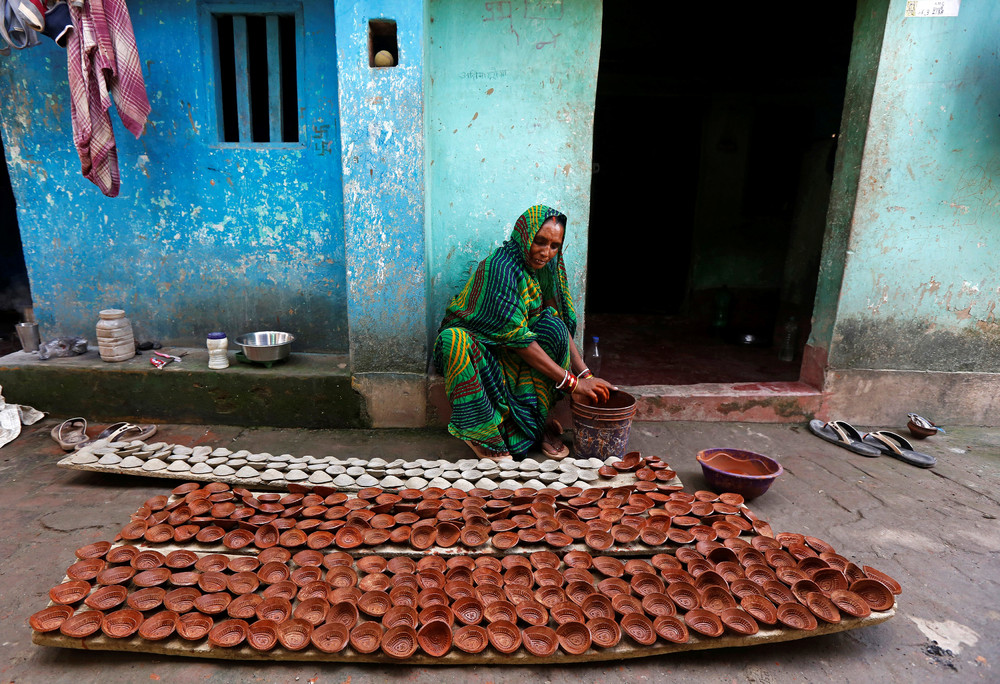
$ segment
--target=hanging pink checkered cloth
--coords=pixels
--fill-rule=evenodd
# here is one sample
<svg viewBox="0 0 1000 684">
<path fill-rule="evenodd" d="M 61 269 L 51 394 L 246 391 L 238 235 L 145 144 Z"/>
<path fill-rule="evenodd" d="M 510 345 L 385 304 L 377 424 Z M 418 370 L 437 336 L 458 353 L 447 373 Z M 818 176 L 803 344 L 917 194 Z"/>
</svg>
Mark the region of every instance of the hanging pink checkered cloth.
<svg viewBox="0 0 1000 684">
<path fill-rule="evenodd" d="M 109 110 L 113 99 L 120 117 L 128 130 L 137 137 L 141 134 L 150 110 L 131 22 L 124 0 L 86 0 L 82 9 L 69 5 L 76 30 L 71 33 L 67 45 L 68 73 L 75 144 L 80 157 L 83 175 L 97 185 L 106 196 L 113 197 L 118 195 L 120 183 L 116 146 Z"/>
</svg>

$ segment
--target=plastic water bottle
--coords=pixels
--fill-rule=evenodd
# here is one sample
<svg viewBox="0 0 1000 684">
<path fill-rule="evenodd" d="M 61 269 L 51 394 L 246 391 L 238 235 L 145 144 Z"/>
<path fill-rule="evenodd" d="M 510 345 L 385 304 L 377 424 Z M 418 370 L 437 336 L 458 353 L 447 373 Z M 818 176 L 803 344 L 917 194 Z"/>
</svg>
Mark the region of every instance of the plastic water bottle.
<svg viewBox="0 0 1000 684">
<path fill-rule="evenodd" d="M 585 353 L 584 360 L 587 366 L 595 376 L 600 377 L 601 367 L 601 357 L 598 345 L 599 337 L 593 336 L 589 345 Z"/>
<path fill-rule="evenodd" d="M 790 316 L 787 322 L 782 326 L 779 353 L 779 360 L 788 362 L 793 361 L 797 350 L 798 326 L 794 316 Z"/>
</svg>

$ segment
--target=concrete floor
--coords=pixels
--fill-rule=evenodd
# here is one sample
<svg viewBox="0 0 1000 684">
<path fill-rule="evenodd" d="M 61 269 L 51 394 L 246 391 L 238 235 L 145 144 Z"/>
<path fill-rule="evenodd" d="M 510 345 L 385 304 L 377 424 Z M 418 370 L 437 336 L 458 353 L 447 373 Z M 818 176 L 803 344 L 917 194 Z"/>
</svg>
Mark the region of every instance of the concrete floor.
<svg viewBox="0 0 1000 684">
<path fill-rule="evenodd" d="M 578 666 L 425 668 L 283 663 L 259 664 L 48 648 L 33 645 L 26 617 L 47 603 L 46 590 L 59 582 L 79 545 L 112 537 L 146 498 L 170 489 L 168 481 L 127 476 L 112 477 L 61 469 L 54 465 L 63 453 L 48 435 L 53 419 L 27 428 L 0 452 L 4 480 L 0 490 L 0 640 L 4 651 L 0 679 L 5 682 L 235 682 L 492 682 L 598 683 L 623 681 L 772 682 L 811 681 L 885 682 L 1000 681 L 1000 572 L 997 563 L 1000 550 L 1000 429 L 957 428 L 920 444 L 940 459 L 934 471 L 920 470 L 890 458 L 867 459 L 827 444 L 797 425 L 679 422 L 635 423 L 630 447 L 667 458 L 691 491 L 706 487 L 694 457 L 699 449 L 716 446 L 752 449 L 778 458 L 787 470 L 770 491 L 749 505 L 777 531 L 798 531 L 824 539 L 856 563 L 872 565 L 899 579 L 903 587 L 896 617 L 881 625 L 839 634 L 752 648 L 716 650 Z M 162 425 L 154 440 L 314 455 L 353 453 L 365 457 L 465 457 L 465 447 L 441 431 L 332 431 Z"/>
</svg>

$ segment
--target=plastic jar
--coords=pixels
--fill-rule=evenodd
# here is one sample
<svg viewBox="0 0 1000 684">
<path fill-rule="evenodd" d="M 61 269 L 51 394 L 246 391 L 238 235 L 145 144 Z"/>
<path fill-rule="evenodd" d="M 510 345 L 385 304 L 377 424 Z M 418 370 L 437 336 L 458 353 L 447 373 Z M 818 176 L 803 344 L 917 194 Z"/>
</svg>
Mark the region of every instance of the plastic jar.
<svg viewBox="0 0 1000 684">
<path fill-rule="evenodd" d="M 134 336 L 132 327 L 123 310 L 117 309 L 107 309 L 99 312 L 100 319 L 96 327 L 96 332 L 100 356 L 105 362 L 119 362 L 128 360 L 134 357 L 136 352 Z"/>
<path fill-rule="evenodd" d="M 228 353 L 228 340 L 225 332 L 213 332 L 208 333 L 206 343 L 208 350 L 209 357 L 208 364 L 208 369 L 224 369 L 229 367 Z"/>
</svg>

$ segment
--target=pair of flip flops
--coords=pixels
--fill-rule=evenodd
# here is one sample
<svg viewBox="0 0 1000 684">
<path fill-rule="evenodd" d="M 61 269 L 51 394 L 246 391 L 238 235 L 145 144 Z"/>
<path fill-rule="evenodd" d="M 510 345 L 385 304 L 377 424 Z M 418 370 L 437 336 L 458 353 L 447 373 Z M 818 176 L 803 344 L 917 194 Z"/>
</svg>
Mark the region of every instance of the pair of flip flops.
<svg viewBox="0 0 1000 684">
<path fill-rule="evenodd" d="M 908 440 L 897 433 L 885 430 L 874 431 L 863 435 L 846 421 L 836 420 L 825 422 L 815 419 L 810 421 L 809 428 L 818 437 L 866 457 L 876 457 L 885 454 L 917 467 L 930 468 L 936 464 L 936 457 L 916 451 Z"/>
<path fill-rule="evenodd" d="M 66 420 L 51 429 L 51 435 L 64 451 L 75 451 L 98 440 L 115 441 L 144 441 L 154 434 L 158 428 L 154 424 L 142 425 L 137 425 L 126 422 L 117 422 L 102 430 L 96 438 L 90 439 L 87 434 L 88 424 L 86 418 L 77 417 Z"/>
</svg>

